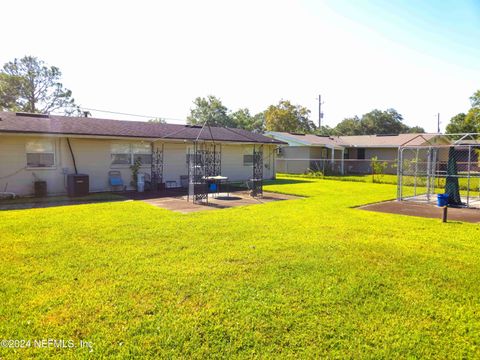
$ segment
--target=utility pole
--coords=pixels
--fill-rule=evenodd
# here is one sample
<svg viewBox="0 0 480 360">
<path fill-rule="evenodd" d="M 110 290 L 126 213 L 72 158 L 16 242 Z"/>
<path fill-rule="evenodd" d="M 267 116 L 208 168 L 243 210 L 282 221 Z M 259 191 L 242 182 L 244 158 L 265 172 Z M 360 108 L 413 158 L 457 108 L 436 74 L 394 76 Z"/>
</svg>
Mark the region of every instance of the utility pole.
<svg viewBox="0 0 480 360">
<path fill-rule="evenodd" d="M 321 110 L 321 108 L 322 104 L 323 104 L 321 99 L 321 95 L 318 96 L 319 110 L 319 121 L 318 119 L 319 125 L 319 129 L 321 128 L 321 124 L 323 116 L 323 114 Z"/>
<path fill-rule="evenodd" d="M 440 133 L 440 113 L 437 113 L 437 133 Z"/>
</svg>

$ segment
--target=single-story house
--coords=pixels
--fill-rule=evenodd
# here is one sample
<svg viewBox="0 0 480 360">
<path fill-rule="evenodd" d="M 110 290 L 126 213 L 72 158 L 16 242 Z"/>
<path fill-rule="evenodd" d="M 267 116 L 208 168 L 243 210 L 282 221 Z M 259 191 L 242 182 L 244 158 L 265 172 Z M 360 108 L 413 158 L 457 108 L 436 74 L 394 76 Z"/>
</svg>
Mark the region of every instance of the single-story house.
<svg viewBox="0 0 480 360">
<path fill-rule="evenodd" d="M 309 170 L 317 170 L 344 174 L 351 173 L 367 173 L 371 172 L 370 164 L 373 157 L 377 157 L 378 161 L 387 162 L 386 172 L 395 173 L 398 154 L 398 149 L 403 146 L 426 146 L 436 144 L 450 144 L 449 140 L 440 134 L 415 134 L 381 135 L 337 136 L 324 136 L 309 134 L 278 132 L 268 131 L 265 135 L 287 143 L 279 148 L 276 168 L 279 173 L 303 173 Z"/>
<path fill-rule="evenodd" d="M 221 167 L 220 173 L 231 181 L 245 181 L 252 178 L 253 158 L 253 149 L 263 151 L 263 179 L 275 178 L 275 159 L 278 145 L 285 143 L 275 139 L 240 129 L 213 127 L 203 129 L 199 126 L 113 120 L 82 117 L 73 117 L 7 112 L 0 112 L 0 191 L 12 192 L 19 195 L 31 195 L 34 191 L 34 180 L 46 181 L 49 194 L 66 194 L 67 175 L 76 172 L 89 175 L 89 191 L 94 192 L 111 191 L 110 170 L 119 171 L 126 186 L 130 186 L 132 175 L 131 165 L 137 160 L 141 161 L 140 171 L 148 174 L 154 166 L 161 166 L 161 182 L 180 187 L 188 173 L 189 154 L 193 154 L 194 142 L 198 140 L 208 143 L 216 143 L 217 164 Z"/>
</svg>

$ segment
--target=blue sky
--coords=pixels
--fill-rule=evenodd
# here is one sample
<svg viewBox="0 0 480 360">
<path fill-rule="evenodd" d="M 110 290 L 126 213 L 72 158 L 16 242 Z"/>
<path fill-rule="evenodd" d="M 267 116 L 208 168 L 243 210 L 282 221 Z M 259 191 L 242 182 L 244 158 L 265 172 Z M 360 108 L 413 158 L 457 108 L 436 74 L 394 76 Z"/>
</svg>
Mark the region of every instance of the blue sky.
<svg viewBox="0 0 480 360">
<path fill-rule="evenodd" d="M 385 37 L 405 46 L 441 59 L 467 67 L 477 67 L 480 54 L 480 0 L 462 0 L 458 1 L 446 0 L 437 1 L 433 0 L 420 1 L 404 0 L 381 1 L 377 0 L 365 1 L 352 1 L 338 0 L 328 2 L 332 9 L 355 22 L 369 28 Z"/>
<path fill-rule="evenodd" d="M 78 103 L 84 107 L 181 119 L 187 116 L 196 96 L 216 95 L 232 110 L 247 106 L 255 113 L 284 98 L 312 109 L 312 119 L 317 120 L 318 114 L 316 98 L 321 93 L 324 99 L 324 122 L 332 127 L 346 117 L 363 114 L 373 109 L 395 108 L 403 115 L 407 124 L 424 126 L 427 131 L 436 131 L 436 114 L 440 111 L 443 128 L 451 116 L 468 109 L 470 96 L 480 85 L 480 0 L 450 1 L 344 1 L 245 0 L 239 1 L 204 0 L 152 1 L 96 1 L 19 0 L 2 4 L 3 19 L 0 25 L 0 32 L 9 35 L 2 38 L 1 63 L 29 54 L 37 56 L 62 70 L 65 85 L 72 90 Z M 95 116 L 121 118 L 125 117 L 93 112 Z"/>
</svg>

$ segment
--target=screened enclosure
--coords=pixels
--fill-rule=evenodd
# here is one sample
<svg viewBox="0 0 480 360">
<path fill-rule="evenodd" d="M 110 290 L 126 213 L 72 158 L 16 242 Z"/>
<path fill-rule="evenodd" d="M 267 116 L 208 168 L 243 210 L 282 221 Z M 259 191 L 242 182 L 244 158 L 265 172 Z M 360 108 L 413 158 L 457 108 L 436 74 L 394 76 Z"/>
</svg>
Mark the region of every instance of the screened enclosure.
<svg viewBox="0 0 480 360">
<path fill-rule="evenodd" d="M 437 202 L 437 194 L 448 194 L 449 205 L 463 207 L 480 208 L 480 142 L 476 140 L 477 134 L 463 134 L 459 135 L 446 135 L 450 140 L 451 144 L 436 144 L 428 146 L 405 146 L 399 148 L 397 167 L 398 180 L 397 189 L 397 200 L 402 201 L 413 201 L 433 204 Z"/>
</svg>

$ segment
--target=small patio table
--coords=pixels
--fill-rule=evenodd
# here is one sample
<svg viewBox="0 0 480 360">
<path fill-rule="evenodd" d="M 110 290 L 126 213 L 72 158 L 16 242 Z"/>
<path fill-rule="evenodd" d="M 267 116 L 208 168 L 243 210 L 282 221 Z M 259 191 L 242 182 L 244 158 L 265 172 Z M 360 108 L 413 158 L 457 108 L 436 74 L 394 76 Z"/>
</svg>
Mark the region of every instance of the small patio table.
<svg viewBox="0 0 480 360">
<path fill-rule="evenodd" d="M 227 186 L 227 196 L 229 196 L 228 178 L 229 177 L 218 175 L 216 176 L 209 176 L 204 178 L 207 182 L 208 183 L 214 183 L 216 186 L 216 193 L 218 197 L 220 186 L 220 185 L 223 181 Z"/>
</svg>

